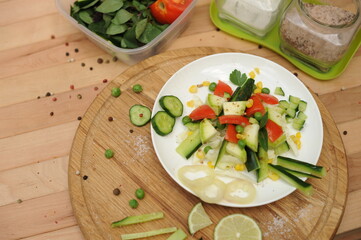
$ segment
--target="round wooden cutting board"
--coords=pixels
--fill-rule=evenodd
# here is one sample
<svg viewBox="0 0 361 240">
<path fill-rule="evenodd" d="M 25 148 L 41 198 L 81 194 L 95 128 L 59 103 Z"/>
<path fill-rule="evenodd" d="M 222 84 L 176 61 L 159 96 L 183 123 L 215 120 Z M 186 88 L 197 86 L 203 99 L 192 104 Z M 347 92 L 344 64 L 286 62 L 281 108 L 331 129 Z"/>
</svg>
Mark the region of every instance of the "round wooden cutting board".
<svg viewBox="0 0 361 240">
<path fill-rule="evenodd" d="M 130 123 L 128 113 L 131 106 L 135 104 L 143 104 L 152 109 L 156 96 L 166 81 L 180 68 L 199 58 L 216 53 L 234 51 L 229 49 L 213 48 L 192 48 L 166 52 L 148 59 L 130 68 L 115 79 L 102 91 L 89 108 L 78 128 L 72 147 L 69 166 L 69 186 L 73 209 L 85 239 L 120 239 L 120 234 L 147 231 L 174 226 L 188 232 L 187 217 L 193 206 L 200 200 L 177 185 L 162 167 L 153 149 L 150 133 L 151 124 L 141 127 L 136 127 Z M 344 147 L 338 131 L 330 115 L 318 98 L 314 96 L 322 115 L 324 130 L 324 141 L 319 163 L 327 168 L 327 176 L 320 180 L 308 180 L 316 188 L 312 197 L 306 197 L 297 191 L 278 201 L 260 207 L 246 208 L 232 208 L 202 203 L 214 224 L 196 233 L 191 239 L 213 240 L 213 229 L 221 218 L 233 213 L 243 213 L 255 219 L 262 230 L 264 239 L 274 240 L 279 239 L 330 239 L 335 234 L 344 210 L 347 191 L 347 165 Z M 161 210 L 165 215 L 164 219 L 114 229 L 110 227 L 111 222 L 122 219 L 127 216 L 149 213 Z M 128 201 L 134 197 L 134 191 L 140 187 L 146 191 L 146 197 L 139 201 L 139 206 L 136 210 L 129 207 Z M 122 95 L 117 98 L 111 97 L 111 89 L 116 86 L 122 88 Z M 142 84 L 144 91 L 139 94 L 132 92 L 132 86 L 137 83 Z M 107 160 L 103 154 L 108 147 L 116 152 L 113 158 Z M 112 194 L 116 187 L 122 192 L 118 195 Z M 168 235 L 150 238 L 152 239 L 167 239 Z M 75 173 L 80 170 L 80 175 Z M 112 117 L 113 121 L 108 120 Z"/>
</svg>

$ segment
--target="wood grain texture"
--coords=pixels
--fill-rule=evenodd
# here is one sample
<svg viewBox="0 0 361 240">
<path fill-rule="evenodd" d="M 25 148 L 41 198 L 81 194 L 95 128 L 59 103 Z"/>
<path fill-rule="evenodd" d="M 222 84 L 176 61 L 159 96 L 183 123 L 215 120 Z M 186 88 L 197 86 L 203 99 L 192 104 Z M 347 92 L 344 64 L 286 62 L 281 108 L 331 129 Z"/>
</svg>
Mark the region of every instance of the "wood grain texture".
<svg viewBox="0 0 361 240">
<path fill-rule="evenodd" d="M 184 65 L 201 57 L 215 53 L 233 51 L 229 49 L 200 47 L 167 52 L 144 61 L 126 70 L 106 87 L 91 105 L 80 124 L 72 146 L 69 165 L 69 188 L 75 215 L 86 239 L 117 239 L 121 233 L 137 232 L 169 226 L 176 226 L 186 230 L 188 213 L 199 199 L 185 191 L 172 180 L 161 167 L 152 147 L 150 136 L 150 126 L 139 128 L 133 126 L 129 121 L 127 111 L 136 102 L 152 108 L 156 95 L 167 79 Z M 322 103 L 315 97 L 323 118 L 324 130 L 324 141 L 319 163 L 327 168 L 328 174 L 322 181 L 309 180 L 315 186 L 315 193 L 310 199 L 296 191 L 287 197 L 276 202 L 261 207 L 244 209 L 230 208 L 208 204 L 204 204 L 207 211 L 214 222 L 218 222 L 222 217 L 235 212 L 247 214 L 257 220 L 263 232 L 264 239 L 331 239 L 335 234 L 343 213 L 347 194 L 347 168 L 345 152 L 339 132 L 331 116 Z M 165 219 L 153 223 L 127 227 L 122 229 L 110 229 L 110 223 L 129 215 L 145 213 L 152 211 L 163 211 L 166 215 Z M 134 190 L 139 187 L 145 188 L 147 195 L 136 210 L 128 208 L 128 202 L 133 196 Z M 195 234 L 194 239 L 203 236 L 207 239 L 212 237 L 214 225 Z M 135 83 L 143 84 L 145 91 L 138 95 L 132 93 L 131 86 Z M 110 89 L 115 86 L 120 86 L 123 94 L 118 98 L 113 98 L 110 94 Z M 108 148 L 114 149 L 116 155 L 111 159 L 104 159 L 104 151 Z M 122 194 L 115 197 L 112 192 L 115 187 L 121 188 Z M 80 177 L 74 174 L 77 169 L 81 172 Z M 111 122 L 107 121 L 109 116 L 115 119 Z M 85 180 L 81 179 L 85 174 L 89 178 Z"/>
</svg>

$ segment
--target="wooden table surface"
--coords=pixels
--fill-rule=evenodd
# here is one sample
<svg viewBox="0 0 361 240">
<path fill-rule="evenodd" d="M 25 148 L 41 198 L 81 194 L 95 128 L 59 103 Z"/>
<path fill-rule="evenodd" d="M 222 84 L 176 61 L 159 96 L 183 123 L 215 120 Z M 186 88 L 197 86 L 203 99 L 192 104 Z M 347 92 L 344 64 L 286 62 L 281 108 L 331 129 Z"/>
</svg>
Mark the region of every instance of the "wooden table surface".
<svg viewBox="0 0 361 240">
<path fill-rule="evenodd" d="M 64 19 L 58 12 L 52 0 L 0 0 L 0 235 L 0 239 L 55 240 L 73 240 L 84 239 L 74 216 L 70 200 L 68 186 L 68 165 L 70 148 L 79 122 L 90 104 L 101 90 L 113 79 L 129 67 L 119 61 L 113 61 L 112 57 L 89 41 L 83 34 Z M 317 80 L 303 73 L 281 57 L 269 50 L 252 43 L 228 35 L 216 29 L 209 17 L 209 0 L 199 0 L 196 7 L 191 23 L 184 33 L 170 46 L 168 50 L 192 47 L 209 46 L 231 48 L 270 59 L 298 75 L 299 79 L 317 94 L 332 115 L 342 137 L 348 158 L 349 180 L 348 196 L 344 214 L 334 239 L 361 239 L 361 139 L 361 81 L 360 77 L 361 57 L 361 49 L 357 52 L 345 72 L 338 78 L 328 81 Z M 105 61 L 99 63 L 100 58 Z"/>
</svg>

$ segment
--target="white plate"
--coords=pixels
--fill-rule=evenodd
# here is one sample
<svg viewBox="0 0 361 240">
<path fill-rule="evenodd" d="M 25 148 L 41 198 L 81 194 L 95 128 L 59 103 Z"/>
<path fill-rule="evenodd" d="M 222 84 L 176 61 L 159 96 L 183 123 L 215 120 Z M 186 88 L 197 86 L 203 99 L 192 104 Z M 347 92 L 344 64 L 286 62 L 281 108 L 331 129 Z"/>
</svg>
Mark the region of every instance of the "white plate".
<svg viewBox="0 0 361 240">
<path fill-rule="evenodd" d="M 320 113 L 316 103 L 311 94 L 301 81 L 286 69 L 275 63 L 266 59 L 253 55 L 238 53 L 222 53 L 208 56 L 197 60 L 185 66 L 174 74 L 166 83 L 161 90 L 156 100 L 152 111 L 153 115 L 161 109 L 158 101 L 161 96 L 168 95 L 175 95 L 181 100 L 184 106 L 183 116 L 178 118 L 172 133 L 164 137 L 157 135 L 151 128 L 152 141 L 157 155 L 163 167 L 174 180 L 185 189 L 194 194 L 191 190 L 186 187 L 177 179 L 176 170 L 182 166 L 192 164 L 192 160 L 187 160 L 178 155 L 175 150 L 178 145 L 175 137 L 186 129 L 181 122 L 182 117 L 190 113 L 193 109 L 186 106 L 186 102 L 193 99 L 193 95 L 188 90 L 191 85 L 199 84 L 205 81 L 215 82 L 221 80 L 229 84 L 234 89 L 237 87 L 229 81 L 229 75 L 235 68 L 247 74 L 256 68 L 260 68 L 260 73 L 255 78 L 255 82 L 262 81 L 264 87 L 268 87 L 272 93 L 277 86 L 282 87 L 287 97 L 291 95 L 299 97 L 308 103 L 306 112 L 308 118 L 302 131 L 302 147 L 297 157 L 289 152 L 288 156 L 313 164 L 317 163 L 322 148 L 323 138 L 323 127 Z M 235 204 L 224 201 L 218 203 L 221 205 L 235 207 L 250 207 L 264 205 L 280 199 L 288 195 L 296 189 L 281 180 L 275 181 L 267 179 L 259 184 L 254 182 L 257 192 L 257 196 L 254 202 L 243 205 Z M 204 87 L 198 89 L 197 95 L 204 101 L 209 92 L 208 88 Z"/>
</svg>

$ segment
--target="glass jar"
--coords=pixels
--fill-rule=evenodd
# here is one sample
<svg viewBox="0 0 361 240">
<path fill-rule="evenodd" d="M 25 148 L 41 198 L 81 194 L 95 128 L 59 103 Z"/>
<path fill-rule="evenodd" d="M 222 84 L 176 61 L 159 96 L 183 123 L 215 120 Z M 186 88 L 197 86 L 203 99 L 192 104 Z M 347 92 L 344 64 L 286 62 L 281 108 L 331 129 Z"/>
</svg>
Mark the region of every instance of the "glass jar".
<svg viewBox="0 0 361 240">
<path fill-rule="evenodd" d="M 352 40 L 359 29 L 360 25 L 360 0 L 317 0 L 319 1 L 294 0 L 285 11 L 282 18 L 279 30 L 280 41 L 280 48 L 286 54 L 293 56 L 323 72 L 327 72 L 334 65 L 343 57 L 349 47 Z M 318 2 L 316 4 L 310 2 Z"/>
<path fill-rule="evenodd" d="M 272 28 L 277 20 L 279 20 L 279 15 L 285 7 L 285 5 L 290 1 L 286 0 L 216 0 L 217 7 L 219 14 L 220 18 L 229 22 L 257 36 L 262 37 L 266 35 Z"/>
</svg>

